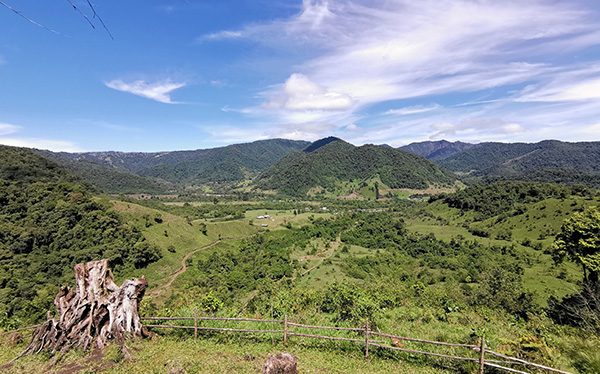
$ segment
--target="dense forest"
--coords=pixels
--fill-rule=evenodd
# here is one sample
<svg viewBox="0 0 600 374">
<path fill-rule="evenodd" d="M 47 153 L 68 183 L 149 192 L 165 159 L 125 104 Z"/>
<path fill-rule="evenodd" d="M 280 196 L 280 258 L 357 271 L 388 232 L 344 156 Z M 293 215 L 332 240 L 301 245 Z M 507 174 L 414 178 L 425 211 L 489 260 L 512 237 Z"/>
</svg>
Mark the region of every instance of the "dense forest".
<svg viewBox="0 0 600 374">
<path fill-rule="evenodd" d="M 164 194 L 171 186 L 165 182 L 159 183 L 153 179 L 142 177 L 124 170 L 100 164 L 84 159 L 72 159 L 50 151 L 36 150 L 36 152 L 48 159 L 62 165 L 71 172 L 82 179 L 87 181 L 95 186 L 108 193 L 115 194 L 123 193 L 130 194 L 144 193 L 149 194 Z"/>
<path fill-rule="evenodd" d="M 585 142 L 571 143 L 552 140 L 548 140 L 537 143 L 482 143 L 437 161 L 440 165 L 456 172 L 480 179 L 484 177 L 494 180 L 517 180 L 572 184 L 581 183 L 596 188 L 600 185 L 600 142 Z"/>
<path fill-rule="evenodd" d="M 0 323 L 5 327 L 36 322 L 44 315 L 51 305 L 59 286 L 72 282 L 74 264 L 105 258 L 110 258 L 114 271 L 118 274 L 129 269 L 140 268 L 161 258 L 161 250 L 147 242 L 140 231 L 132 227 L 112 209 L 112 204 L 97 197 L 97 190 L 73 175 L 62 167 L 26 149 L 1 147 L 4 162 L 0 169 L 0 219 Z"/>
<path fill-rule="evenodd" d="M 456 178 L 453 174 L 420 156 L 416 156 L 408 152 L 383 146 L 367 145 L 357 147 L 340 140 L 334 140 L 308 152 L 300 152 L 288 154 L 271 167 L 261 174 L 257 181 L 257 187 L 264 189 L 272 189 L 291 196 L 304 196 L 311 188 L 318 187 L 332 190 L 342 181 L 362 180 L 379 177 L 382 183 L 390 188 L 425 188 L 434 183 L 452 185 Z"/>
<path fill-rule="evenodd" d="M 309 142 L 280 139 L 266 140 L 215 148 L 185 151 L 155 152 L 151 153 L 131 152 L 112 152 L 62 153 L 53 156 L 53 159 L 79 171 L 84 164 L 69 162 L 64 159 L 84 160 L 107 167 L 136 174 L 142 177 L 156 178 L 173 183 L 195 184 L 197 183 L 242 181 L 266 169 L 287 153 L 300 150 L 307 146 Z M 126 177 L 131 180 L 127 186 L 110 185 L 111 175 L 105 175 L 103 182 L 109 192 L 127 192 L 124 188 L 130 188 L 144 181 L 140 178 L 136 179 L 132 176 Z M 159 189 L 155 182 L 145 181 L 144 189 Z M 136 192 L 146 192 L 140 190 Z"/>
</svg>

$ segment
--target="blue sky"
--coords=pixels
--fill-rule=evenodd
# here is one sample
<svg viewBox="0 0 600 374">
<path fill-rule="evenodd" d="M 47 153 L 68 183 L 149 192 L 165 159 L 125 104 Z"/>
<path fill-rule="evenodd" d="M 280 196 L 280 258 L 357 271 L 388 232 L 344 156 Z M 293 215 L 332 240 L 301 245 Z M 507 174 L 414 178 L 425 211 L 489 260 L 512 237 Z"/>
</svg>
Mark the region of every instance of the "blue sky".
<svg viewBox="0 0 600 374">
<path fill-rule="evenodd" d="M 437 140 L 532 142 L 547 139 L 571 141 L 600 141 L 600 3 L 595 0 L 477 0 L 327 0 L 134 0 L 120 1 L 92 0 L 93 5 L 115 39 L 110 38 L 85 1 L 71 0 L 97 28 L 93 29 L 68 1 L 2 0 L 0 7 L 0 144 L 34 147 L 61 151 L 157 151 L 206 148 L 270 138 L 314 140 L 334 134 L 356 145 L 370 143 L 400 146 L 414 141 Z M 7 5 L 47 28 L 41 28 L 12 12 Z"/>
</svg>

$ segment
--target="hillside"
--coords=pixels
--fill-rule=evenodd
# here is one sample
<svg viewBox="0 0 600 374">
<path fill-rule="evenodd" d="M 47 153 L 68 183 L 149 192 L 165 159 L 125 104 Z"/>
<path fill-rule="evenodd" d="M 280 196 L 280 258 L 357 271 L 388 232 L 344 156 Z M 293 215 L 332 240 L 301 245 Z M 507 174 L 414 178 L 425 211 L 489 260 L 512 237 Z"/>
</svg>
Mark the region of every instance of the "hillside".
<svg viewBox="0 0 600 374">
<path fill-rule="evenodd" d="M 270 166 L 287 153 L 301 150 L 307 146 L 309 142 L 280 139 L 272 139 L 248 143 L 231 145 L 224 147 L 186 151 L 158 152 L 151 153 L 131 152 L 99 152 L 77 153 L 60 153 L 61 156 L 78 160 L 86 160 L 102 165 L 131 172 L 143 177 L 159 178 L 172 183 L 196 183 L 234 181 L 243 180 L 250 176 L 256 175 Z"/>
<path fill-rule="evenodd" d="M 85 159 L 73 159 L 54 152 L 43 150 L 34 150 L 47 159 L 60 164 L 74 174 L 94 185 L 106 192 L 115 194 L 124 193 L 141 193 L 158 194 L 165 193 L 167 189 L 164 183 L 160 184 L 156 181 L 149 178 L 142 177 L 127 171 L 104 165 Z"/>
<path fill-rule="evenodd" d="M 72 281 L 72 268 L 77 263 L 105 258 L 109 258 L 112 262 L 115 273 L 144 267 L 162 256 L 160 248 L 148 244 L 138 228 L 131 227 L 127 220 L 111 209 L 112 204 L 95 197 L 96 190 L 61 166 L 27 149 L 1 146 L 0 151 L 1 164 L 0 169 L 0 317 L 5 322 L 11 319 L 15 323 L 36 323 L 49 309 L 59 286 Z"/>
<path fill-rule="evenodd" d="M 475 177 L 486 177 L 492 180 L 500 180 L 507 179 L 546 182 L 561 183 L 583 183 L 593 187 L 600 186 L 600 142 L 587 142 L 571 143 L 552 140 L 547 140 L 537 143 L 483 143 L 439 161 L 439 164 L 453 171 Z"/>
<path fill-rule="evenodd" d="M 0 179 L 8 181 L 19 181 L 28 183 L 39 182 L 82 182 L 79 178 L 62 166 L 37 154 L 29 149 L 0 145 L 0 175 Z"/>
<path fill-rule="evenodd" d="M 408 145 L 400 147 L 398 148 L 400 149 L 414 153 L 424 157 L 430 160 L 437 161 L 447 158 L 455 154 L 474 147 L 477 145 L 473 144 L 458 141 L 454 142 L 451 142 L 444 140 L 438 141 L 428 141 L 412 143 Z"/>
<path fill-rule="evenodd" d="M 383 146 L 367 145 L 356 147 L 341 140 L 335 140 L 321 146 L 310 152 L 299 152 L 286 155 L 274 165 L 261 174 L 257 182 L 258 188 L 276 190 L 282 193 L 297 196 L 305 195 L 311 188 L 320 188 L 331 191 L 344 182 L 364 181 L 379 178 L 382 184 L 390 188 L 426 188 L 431 184 L 436 183 L 448 185 L 452 184 L 456 178 L 452 173 L 421 157 L 408 152 Z"/>
</svg>

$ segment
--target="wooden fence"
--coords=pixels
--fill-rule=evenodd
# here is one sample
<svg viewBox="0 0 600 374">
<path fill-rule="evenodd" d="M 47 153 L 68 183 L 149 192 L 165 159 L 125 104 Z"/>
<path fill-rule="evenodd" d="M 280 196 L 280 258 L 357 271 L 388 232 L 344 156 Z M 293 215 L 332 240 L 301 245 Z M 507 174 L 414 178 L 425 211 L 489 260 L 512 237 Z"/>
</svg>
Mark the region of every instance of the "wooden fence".
<svg viewBox="0 0 600 374">
<path fill-rule="evenodd" d="M 362 328 L 350 328 L 323 326 L 316 326 L 300 324 L 289 321 L 286 314 L 283 320 L 250 319 L 246 318 L 232 318 L 198 317 L 195 308 L 193 317 L 142 317 L 141 320 L 169 321 L 186 320 L 195 322 L 193 326 L 144 324 L 147 328 L 153 328 L 193 329 L 195 341 L 198 337 L 198 331 L 204 330 L 215 331 L 278 334 L 283 334 L 283 344 L 288 344 L 288 338 L 294 336 L 311 338 L 364 343 L 365 357 L 369 357 L 369 346 L 415 354 L 425 355 L 450 359 L 475 362 L 479 364 L 479 373 L 484 373 L 485 366 L 491 367 L 513 373 L 529 374 L 507 366 L 513 365 L 537 368 L 556 373 L 567 374 L 571 373 L 497 353 L 485 347 L 485 336 L 481 336 L 479 345 L 459 344 L 425 340 L 382 333 L 371 330 L 368 323 Z M 409 349 L 389 344 L 381 340 L 373 340 L 372 337 L 388 338 L 393 341 L 407 341 L 441 346 L 465 348 L 478 354 L 479 358 L 456 356 L 425 351 Z M 215 321 L 246 322 L 282 324 L 282 330 L 273 329 L 267 330 L 224 328 L 198 326 L 198 321 Z M 364 338 L 347 338 L 335 336 L 318 335 L 294 332 L 293 328 L 343 331 L 364 334 Z M 485 358 L 487 354 L 494 356 L 503 360 Z"/>
</svg>

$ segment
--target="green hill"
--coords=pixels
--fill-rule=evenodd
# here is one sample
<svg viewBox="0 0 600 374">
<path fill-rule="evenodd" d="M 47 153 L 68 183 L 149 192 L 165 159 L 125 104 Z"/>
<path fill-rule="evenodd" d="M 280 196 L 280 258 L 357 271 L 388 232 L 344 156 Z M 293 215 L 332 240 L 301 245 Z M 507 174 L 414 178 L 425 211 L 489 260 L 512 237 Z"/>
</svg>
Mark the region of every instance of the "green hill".
<svg viewBox="0 0 600 374">
<path fill-rule="evenodd" d="M 17 181 L 29 183 L 38 182 L 82 182 L 79 178 L 62 166 L 37 154 L 29 149 L 0 145 L 0 175 L 0 179 L 8 181 Z"/>
<path fill-rule="evenodd" d="M 105 258 L 109 258 L 116 273 L 143 267 L 161 257 L 160 249 L 147 243 L 138 229 L 131 227 L 125 219 L 111 209 L 112 204 L 97 198 L 95 188 L 57 164 L 28 149 L 0 146 L 0 250 L 0 325 L 37 322 L 49 308 L 59 287 L 72 280 L 72 268 L 77 263 Z"/>
<path fill-rule="evenodd" d="M 59 153 L 62 156 L 78 160 L 85 160 L 109 167 L 126 171 L 137 174 L 142 177 L 157 178 L 173 183 L 198 183 L 239 181 L 256 175 L 273 164 L 287 153 L 301 150 L 307 146 L 309 142 L 280 139 L 273 139 L 242 144 L 236 144 L 217 148 L 186 151 L 158 152 L 151 153 L 131 152 L 99 152 L 77 153 Z M 136 183 L 140 180 L 132 181 Z"/>
<path fill-rule="evenodd" d="M 439 161 L 439 164 L 453 171 L 473 177 L 488 178 L 493 181 L 506 179 L 545 182 L 560 183 L 583 183 L 592 187 L 600 187 L 600 142 L 585 142 L 571 143 L 552 140 L 548 140 L 537 143 L 483 143 Z"/>
<path fill-rule="evenodd" d="M 81 178 L 98 187 L 108 193 L 141 193 L 158 194 L 165 193 L 167 186 L 149 178 L 142 177 L 127 171 L 104 165 L 85 159 L 73 159 L 54 152 L 42 150 L 34 150 L 39 154 L 48 159 L 62 165 L 71 172 Z"/>
<path fill-rule="evenodd" d="M 310 152 L 299 152 L 288 154 L 261 175 L 256 183 L 259 188 L 271 190 L 277 190 L 282 193 L 294 196 L 306 195 L 311 188 L 320 188 L 331 191 L 335 190 L 340 183 L 379 178 L 382 184 L 390 188 L 426 188 L 431 184 L 436 183 L 450 185 L 457 179 L 452 173 L 421 157 L 408 152 L 383 146 L 367 145 L 356 147 L 341 140 L 334 140 L 323 145 Z"/>
</svg>

